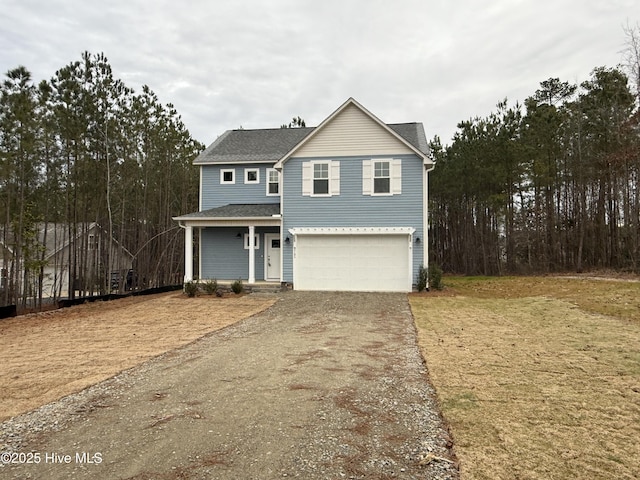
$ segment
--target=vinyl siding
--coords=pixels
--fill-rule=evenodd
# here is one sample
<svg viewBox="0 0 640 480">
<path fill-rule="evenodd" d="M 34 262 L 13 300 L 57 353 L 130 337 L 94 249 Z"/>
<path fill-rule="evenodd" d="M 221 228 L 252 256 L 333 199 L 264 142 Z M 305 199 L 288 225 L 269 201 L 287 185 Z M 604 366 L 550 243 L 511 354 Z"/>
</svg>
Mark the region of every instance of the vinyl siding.
<svg viewBox="0 0 640 480">
<path fill-rule="evenodd" d="M 219 165 L 201 165 L 201 201 L 200 210 L 204 210 L 231 204 L 280 203 L 280 196 L 267 196 L 267 169 L 272 168 L 274 164 L 246 164 L 236 165 L 223 164 Z M 244 184 L 245 169 L 255 168 L 259 169 L 259 184 Z M 235 184 L 220 184 L 220 170 L 235 169 Z"/>
<path fill-rule="evenodd" d="M 244 234 L 248 233 L 248 228 L 227 227 L 202 228 L 200 235 L 200 279 L 207 279 L 234 280 L 240 278 L 246 281 L 248 277 L 249 259 L 249 251 L 244 248 Z M 256 233 L 259 237 L 259 248 L 255 252 L 255 274 L 256 280 L 264 280 L 264 254 L 265 250 L 264 239 L 264 233 L 279 233 L 279 227 L 256 227 Z M 240 238 L 236 237 L 240 233 Z"/>
<path fill-rule="evenodd" d="M 413 154 L 412 150 L 354 105 L 350 105 L 321 129 L 308 142 L 295 152 L 295 157 L 316 157 L 354 155 L 378 155 L 401 154 Z"/>
<path fill-rule="evenodd" d="M 402 185 L 402 193 L 398 195 L 384 196 L 373 196 L 363 195 L 363 160 L 380 157 L 370 156 L 331 157 L 340 162 L 340 195 L 328 197 L 311 197 L 302 195 L 302 166 L 304 162 L 322 158 L 293 158 L 287 161 L 284 168 L 283 189 L 283 237 L 291 236 L 288 232 L 289 228 L 304 227 L 411 227 L 415 228 L 414 238 L 419 237 L 424 241 L 423 216 L 423 196 L 422 183 L 424 166 L 422 160 L 414 155 L 387 155 L 383 158 L 401 159 Z M 289 282 L 293 281 L 293 270 L 292 245 L 283 245 L 283 279 Z M 423 247 L 413 246 L 413 276 L 415 281 L 419 267 L 423 262 Z"/>
</svg>

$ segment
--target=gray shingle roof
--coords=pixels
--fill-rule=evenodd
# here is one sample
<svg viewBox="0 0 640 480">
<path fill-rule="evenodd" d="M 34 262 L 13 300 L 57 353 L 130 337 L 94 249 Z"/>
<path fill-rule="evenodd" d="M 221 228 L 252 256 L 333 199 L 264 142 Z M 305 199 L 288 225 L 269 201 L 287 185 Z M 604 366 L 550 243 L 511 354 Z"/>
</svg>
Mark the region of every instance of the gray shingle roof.
<svg viewBox="0 0 640 480">
<path fill-rule="evenodd" d="M 271 204 L 231 204 L 220 207 L 208 209 L 203 211 L 183 215 L 179 218 L 185 219 L 212 218 L 263 217 L 271 217 L 280 214 L 280 203 L 273 203 Z"/>
<path fill-rule="evenodd" d="M 403 123 L 399 124 L 388 124 L 386 125 L 421 152 L 427 154 L 429 153 L 429 149 L 424 128 L 422 123 Z"/>
<path fill-rule="evenodd" d="M 228 130 L 223 134 L 194 160 L 194 164 L 221 163 L 275 162 L 279 160 L 316 128 L 314 127 L 307 127 L 303 128 L 289 128 L 242 130 Z M 403 123 L 386 125 L 422 153 L 428 153 L 428 145 L 422 123 Z"/>
<path fill-rule="evenodd" d="M 271 161 L 275 162 L 279 160 L 291 149 L 311 132 L 314 128 L 281 128 L 276 129 L 242 130 L 228 130 L 194 160 L 194 164 L 211 163 L 262 162 Z"/>
</svg>

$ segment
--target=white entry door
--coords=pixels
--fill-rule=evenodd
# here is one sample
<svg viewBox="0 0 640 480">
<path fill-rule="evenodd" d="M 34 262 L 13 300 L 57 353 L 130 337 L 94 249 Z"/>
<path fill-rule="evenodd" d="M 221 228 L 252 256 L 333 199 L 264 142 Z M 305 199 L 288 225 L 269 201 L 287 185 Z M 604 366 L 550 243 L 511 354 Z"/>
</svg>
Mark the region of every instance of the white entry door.
<svg viewBox="0 0 640 480">
<path fill-rule="evenodd" d="M 265 234 L 266 253 L 265 260 L 265 280 L 279 281 L 281 275 L 280 234 Z"/>
</svg>

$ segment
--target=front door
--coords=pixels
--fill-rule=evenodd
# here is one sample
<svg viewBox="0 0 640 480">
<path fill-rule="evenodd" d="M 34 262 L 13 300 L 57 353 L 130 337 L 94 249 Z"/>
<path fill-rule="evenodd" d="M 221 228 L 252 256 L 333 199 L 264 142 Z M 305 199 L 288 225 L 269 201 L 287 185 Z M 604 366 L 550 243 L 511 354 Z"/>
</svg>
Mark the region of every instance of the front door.
<svg viewBox="0 0 640 480">
<path fill-rule="evenodd" d="M 266 266 L 265 265 L 266 276 L 265 280 L 278 281 L 280 280 L 281 270 L 280 239 L 280 234 L 265 234 L 266 254 L 265 260 Z"/>
</svg>

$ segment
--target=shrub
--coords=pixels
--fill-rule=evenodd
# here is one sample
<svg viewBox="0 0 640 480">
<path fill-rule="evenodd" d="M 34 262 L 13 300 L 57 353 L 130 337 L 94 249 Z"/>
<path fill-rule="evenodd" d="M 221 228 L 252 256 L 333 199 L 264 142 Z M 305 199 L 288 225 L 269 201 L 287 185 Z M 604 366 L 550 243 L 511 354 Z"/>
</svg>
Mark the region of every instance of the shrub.
<svg viewBox="0 0 640 480">
<path fill-rule="evenodd" d="M 215 294 L 217 292 L 218 288 L 218 284 L 216 279 L 212 279 L 214 280 L 207 280 L 204 284 L 203 288 L 205 292 L 209 295 Z"/>
<path fill-rule="evenodd" d="M 419 292 L 421 292 L 425 290 L 427 286 L 428 278 L 428 272 L 427 268 L 424 267 L 424 265 L 420 265 L 419 269 L 418 274 L 417 288 Z"/>
<path fill-rule="evenodd" d="M 244 287 L 241 279 L 238 279 L 231 284 L 231 289 L 235 294 L 239 294 L 244 291 Z"/>
<path fill-rule="evenodd" d="M 194 281 L 189 281 L 184 284 L 184 292 L 186 293 L 188 297 L 195 297 L 198 291 L 198 283 Z"/>
<path fill-rule="evenodd" d="M 443 273 L 441 268 L 435 264 L 431 264 L 429 270 L 428 279 L 429 277 L 429 284 L 431 288 L 438 290 L 442 290 L 444 286 L 442 283 L 442 277 Z"/>
</svg>

